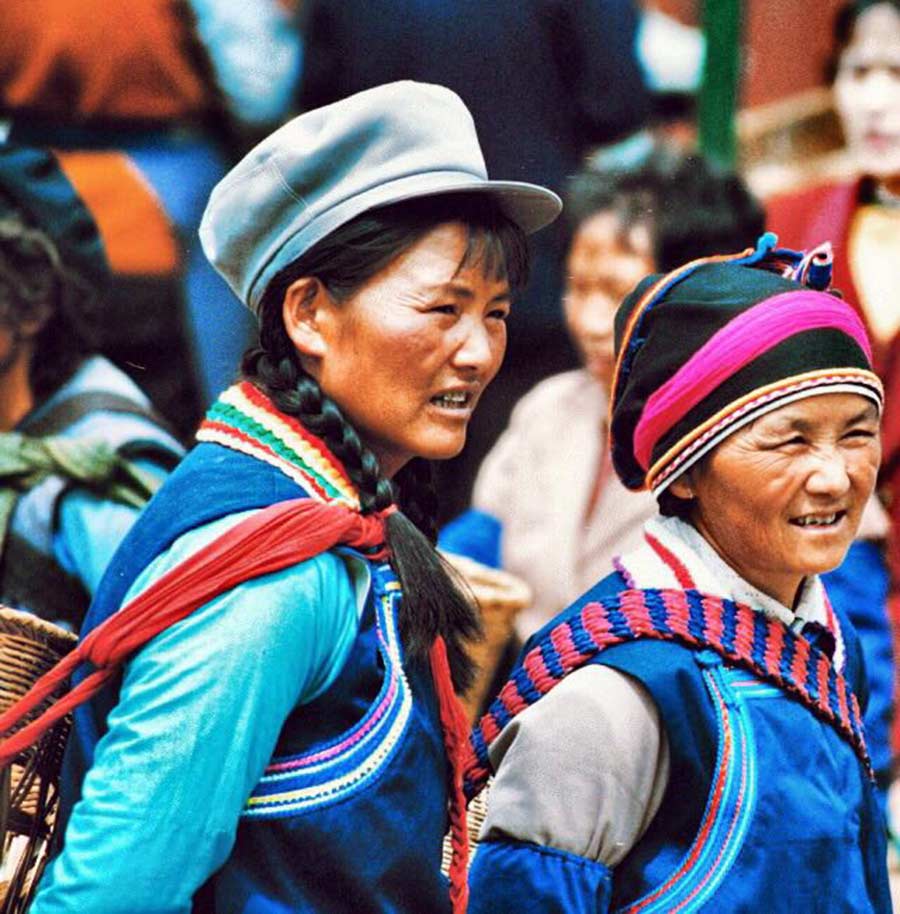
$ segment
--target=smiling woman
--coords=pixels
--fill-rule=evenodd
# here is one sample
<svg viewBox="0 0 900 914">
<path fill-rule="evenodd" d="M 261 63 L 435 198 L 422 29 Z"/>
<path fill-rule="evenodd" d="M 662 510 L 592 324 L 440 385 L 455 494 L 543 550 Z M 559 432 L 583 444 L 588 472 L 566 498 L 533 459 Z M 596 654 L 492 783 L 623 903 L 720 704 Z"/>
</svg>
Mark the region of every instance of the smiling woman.
<svg viewBox="0 0 900 914">
<path fill-rule="evenodd" d="M 513 914 L 526 902 L 544 914 L 578 911 L 670 912 L 679 910 L 889 912 L 884 822 L 877 802 L 861 721 L 866 692 L 859 641 L 846 615 L 829 602 L 819 575 L 839 565 L 853 540 L 879 468 L 882 391 L 862 322 L 848 304 L 827 293 L 829 255 L 824 247 L 807 255 L 775 248 L 776 237 L 765 234 L 755 250 L 693 261 L 668 274 L 646 277 L 624 301 L 616 316 L 616 364 L 610 398 L 613 466 L 626 487 L 656 493 L 663 516 L 646 523 L 642 545 L 614 560 L 615 570 L 526 642 L 519 664 L 473 735 L 466 776 L 470 794 L 495 775 L 479 848 L 472 867 L 473 912 Z"/>
<path fill-rule="evenodd" d="M 471 675 L 462 641 L 479 630 L 475 609 L 441 564 L 433 546 L 435 498 L 427 460 L 453 457 L 464 445 L 468 420 L 503 359 L 510 302 L 528 276 L 526 236 L 554 219 L 561 205 L 554 193 L 531 184 L 488 180 L 471 117 L 456 94 L 437 86 L 396 82 L 296 117 L 250 152 L 213 191 L 200 231 L 206 254 L 260 321 L 259 344 L 245 355 L 242 378 L 213 404 L 192 451 L 143 516 L 127 549 L 121 550 L 86 621 L 84 646 L 102 642 L 122 617 L 136 616 L 146 632 L 161 609 L 170 623 L 132 657 L 120 683 L 78 710 L 64 793 L 65 844 L 34 901 L 34 914 L 86 911 L 335 912 L 463 912 L 466 904 L 466 844 L 459 752 L 466 722 L 453 694 Z M 449 890 L 440 868 L 448 812 L 455 846 Z"/>
</svg>

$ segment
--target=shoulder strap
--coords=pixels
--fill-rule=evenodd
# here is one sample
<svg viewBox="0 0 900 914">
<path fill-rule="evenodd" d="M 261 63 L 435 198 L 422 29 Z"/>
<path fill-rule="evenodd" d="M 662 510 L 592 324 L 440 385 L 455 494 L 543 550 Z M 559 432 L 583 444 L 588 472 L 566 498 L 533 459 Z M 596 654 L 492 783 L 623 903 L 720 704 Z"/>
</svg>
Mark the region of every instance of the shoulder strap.
<svg viewBox="0 0 900 914">
<path fill-rule="evenodd" d="M 33 420 L 26 420 L 18 430 L 31 436 L 42 437 L 57 434 L 91 413 L 101 411 L 124 413 L 141 417 L 161 427 L 177 440 L 177 436 L 163 417 L 151 407 L 147 407 L 124 395 L 101 391 L 86 391 L 67 397 Z"/>
<path fill-rule="evenodd" d="M 850 745 L 871 776 L 871 770 L 864 737 L 859 704 L 845 677 L 834 668 L 828 655 L 776 620 L 772 620 L 749 606 L 694 590 L 632 589 L 586 604 L 544 633 L 520 661 L 502 690 L 471 734 L 466 761 L 466 793 L 470 798 L 480 791 L 490 775 L 488 747 L 510 720 L 557 685 L 569 673 L 593 661 L 603 651 L 618 644 L 646 638 L 676 642 L 693 649 L 711 649 L 728 661 L 783 689 L 829 725 Z"/>
</svg>

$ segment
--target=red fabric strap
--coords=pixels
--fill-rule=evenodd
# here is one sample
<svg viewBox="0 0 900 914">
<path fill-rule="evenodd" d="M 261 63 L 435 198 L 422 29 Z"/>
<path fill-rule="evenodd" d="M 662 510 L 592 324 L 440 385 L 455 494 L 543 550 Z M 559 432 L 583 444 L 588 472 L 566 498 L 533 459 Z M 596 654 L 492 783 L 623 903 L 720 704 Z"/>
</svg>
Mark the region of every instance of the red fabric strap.
<svg viewBox="0 0 900 914">
<path fill-rule="evenodd" d="M 0 733 L 8 732 L 67 681 L 77 667 L 88 661 L 98 669 L 33 721 L 0 744 L 0 767 L 8 765 L 60 718 L 95 694 L 133 652 L 164 630 L 220 594 L 245 581 L 292 566 L 339 545 L 378 550 L 369 557 L 377 559 L 386 557 L 384 519 L 381 514 L 363 515 L 342 506 L 304 498 L 280 503 L 258 512 L 175 567 L 87 635 L 74 650 L 38 680 L 29 692 L 0 716 Z"/>
<path fill-rule="evenodd" d="M 450 767 L 450 823 L 451 859 L 449 869 L 450 893 L 452 914 L 465 914 L 468 902 L 468 868 L 469 846 L 465 796 L 463 786 L 464 766 L 470 728 L 464 708 L 455 693 L 444 639 L 439 635 L 432 646 L 430 653 L 431 670 L 438 701 L 444 741 Z"/>
</svg>

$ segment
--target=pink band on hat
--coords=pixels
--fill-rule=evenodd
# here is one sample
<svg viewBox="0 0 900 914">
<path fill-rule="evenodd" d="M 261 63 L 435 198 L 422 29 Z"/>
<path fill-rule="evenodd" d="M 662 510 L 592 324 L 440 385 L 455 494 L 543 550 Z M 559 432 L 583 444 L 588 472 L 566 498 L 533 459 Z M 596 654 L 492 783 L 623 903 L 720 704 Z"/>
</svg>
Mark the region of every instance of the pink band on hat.
<svg viewBox="0 0 900 914">
<path fill-rule="evenodd" d="M 793 335 L 813 329 L 834 328 L 852 338 L 862 349 L 871 365 L 872 352 L 863 324 L 852 308 L 832 295 L 809 290 L 785 292 L 769 298 L 740 314 L 717 332 L 664 384 L 648 398 L 634 433 L 634 453 L 639 465 L 646 471 L 649 467 L 653 447 L 660 438 L 718 386 L 756 358 Z"/>
</svg>

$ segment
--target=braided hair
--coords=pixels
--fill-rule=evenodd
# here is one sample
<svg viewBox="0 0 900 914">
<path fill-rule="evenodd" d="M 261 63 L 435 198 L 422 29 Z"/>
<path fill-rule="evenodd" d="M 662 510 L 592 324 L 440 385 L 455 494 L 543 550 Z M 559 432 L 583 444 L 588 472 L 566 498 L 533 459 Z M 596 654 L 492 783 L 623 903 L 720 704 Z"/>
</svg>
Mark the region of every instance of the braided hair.
<svg viewBox="0 0 900 914">
<path fill-rule="evenodd" d="M 404 592 L 399 619 L 400 634 L 411 660 L 424 659 L 437 635 L 445 639 L 455 688 L 461 692 L 469 685 L 474 672 L 463 643 L 480 635 L 480 622 L 465 586 L 434 549 L 437 500 L 429 461 L 414 458 L 391 479 L 383 475 L 377 459 L 338 407 L 303 368 L 283 323 L 282 306 L 286 290 L 300 277 L 315 276 L 335 302 L 344 302 L 369 280 L 441 222 L 461 222 L 468 228 L 468 242 L 460 267 L 478 264 L 489 277 L 507 279 L 513 294 L 527 281 L 528 255 L 524 234 L 484 195 L 460 193 L 394 204 L 364 213 L 332 232 L 276 275 L 264 293 L 260 307 L 259 345 L 248 351 L 242 363 L 243 376 L 262 390 L 284 414 L 295 418 L 322 439 L 344 466 L 359 493 L 362 513 L 381 511 L 396 502 L 400 509 L 387 517 L 387 536 L 393 564 Z"/>
</svg>

